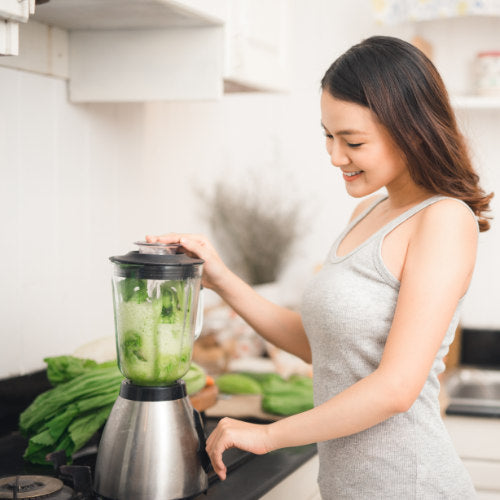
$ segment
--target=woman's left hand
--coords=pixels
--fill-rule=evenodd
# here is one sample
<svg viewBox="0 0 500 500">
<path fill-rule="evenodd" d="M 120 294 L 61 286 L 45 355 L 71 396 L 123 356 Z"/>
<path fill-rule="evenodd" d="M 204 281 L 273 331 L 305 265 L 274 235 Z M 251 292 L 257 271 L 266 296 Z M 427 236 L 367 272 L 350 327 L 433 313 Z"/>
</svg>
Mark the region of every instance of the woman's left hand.
<svg viewBox="0 0 500 500">
<path fill-rule="evenodd" d="M 272 444 L 272 442 L 269 431 L 271 425 L 255 424 L 249 423 L 225 417 L 219 421 L 217 426 L 207 439 L 206 450 L 210 458 L 213 468 L 221 480 L 225 480 L 227 471 L 222 459 L 222 455 L 225 450 L 234 447 L 256 454 L 264 454 L 276 448 Z"/>
</svg>

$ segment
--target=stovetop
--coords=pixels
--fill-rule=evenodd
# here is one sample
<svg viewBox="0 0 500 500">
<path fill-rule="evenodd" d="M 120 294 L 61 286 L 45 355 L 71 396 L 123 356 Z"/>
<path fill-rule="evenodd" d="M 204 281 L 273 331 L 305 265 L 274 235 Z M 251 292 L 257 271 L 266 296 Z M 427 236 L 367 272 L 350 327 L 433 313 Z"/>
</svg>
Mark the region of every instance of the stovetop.
<svg viewBox="0 0 500 500">
<path fill-rule="evenodd" d="M 53 465 L 39 465 L 26 462 L 22 457 L 28 442 L 17 430 L 0 438 L 0 498 L 15 498 L 14 496 L 2 497 L 1 480 L 9 476 L 42 476 L 59 479 L 67 486 L 71 488 L 72 495 L 63 497 L 54 497 L 52 498 L 90 499 L 96 498 L 92 490 L 92 484 L 100 434 L 96 434 L 83 448 L 73 455 L 73 464 L 69 466 L 65 465 L 65 456 L 64 452 L 53 454 L 52 459 Z M 234 448 L 227 450 L 224 454 L 224 458 L 229 474 L 253 458 L 256 455 Z M 204 418 L 205 434 L 208 436 L 216 426 L 218 419 L 210 418 Z M 209 488 L 220 479 L 210 467 L 209 475 Z M 18 498 L 38 498 L 32 495 Z"/>
</svg>

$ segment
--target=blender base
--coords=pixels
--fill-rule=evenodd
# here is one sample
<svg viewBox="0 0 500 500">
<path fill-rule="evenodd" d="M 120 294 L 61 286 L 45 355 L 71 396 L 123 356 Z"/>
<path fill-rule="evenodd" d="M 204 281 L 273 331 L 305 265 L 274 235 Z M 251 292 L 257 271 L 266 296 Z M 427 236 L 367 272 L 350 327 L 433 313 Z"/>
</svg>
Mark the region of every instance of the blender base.
<svg viewBox="0 0 500 500">
<path fill-rule="evenodd" d="M 104 429 L 97 456 L 94 488 L 97 494 L 106 500 L 168 500 L 189 498 L 207 490 L 209 461 L 205 451 L 205 439 L 199 414 L 192 406 L 186 393 L 184 381 L 179 380 L 173 386 L 163 387 L 147 387 L 137 386 L 125 379 Z"/>
</svg>

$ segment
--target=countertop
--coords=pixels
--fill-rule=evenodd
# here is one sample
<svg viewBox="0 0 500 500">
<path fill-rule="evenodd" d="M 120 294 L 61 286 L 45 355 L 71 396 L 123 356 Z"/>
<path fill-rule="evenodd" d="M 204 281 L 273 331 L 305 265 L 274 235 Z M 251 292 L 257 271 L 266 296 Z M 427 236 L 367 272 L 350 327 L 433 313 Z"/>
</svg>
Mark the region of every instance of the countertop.
<svg viewBox="0 0 500 500">
<path fill-rule="evenodd" d="M 235 449 L 226 450 L 223 457 L 224 461 L 229 464 L 227 480 L 221 482 L 213 471 L 209 474 L 209 488 L 206 494 L 197 495 L 196 500 L 209 499 L 225 500 L 232 498 L 247 500 L 259 499 L 317 454 L 316 444 L 303 446 L 277 450 L 265 455 L 256 455 Z M 35 465 L 25 462 L 22 457 L 28 441 L 16 430 L 18 414 L 30 404 L 36 395 L 50 387 L 46 378 L 45 372 L 41 372 L 9 380 L 2 380 L 0 384 L 0 397 L 2 409 L 0 416 L 0 457 L 0 477 L 21 474 L 33 474 L 56 475 L 52 467 Z M 92 471 L 95 463 L 98 434 L 87 447 L 88 453 L 75 461 L 75 465 L 89 465 Z M 214 417 L 205 417 L 205 429 L 207 436 L 212 431 L 219 419 Z"/>
<path fill-rule="evenodd" d="M 255 500 L 260 498 L 314 456 L 317 452 L 315 444 L 299 447 L 287 448 L 274 451 L 265 455 L 255 455 L 235 449 L 226 450 L 223 459 L 230 464 L 228 468 L 228 475 L 226 481 L 220 481 L 212 470 L 209 474 L 209 488 L 206 494 L 200 494 L 194 498 L 200 500 L 207 498 L 225 500 L 229 498 L 236 498 L 244 500 Z M 28 441 L 16 431 L 0 437 L 0 477 L 22 474 L 56 475 L 54 469 L 49 466 L 34 465 L 26 462 L 21 458 Z M 75 460 L 75 465 L 89 465 L 93 471 L 95 461 L 95 451 Z M 207 435 L 213 428 L 216 422 L 211 419 L 206 423 Z M 91 448 L 95 448 L 95 443 Z"/>
<path fill-rule="evenodd" d="M 232 498 L 237 498 L 243 500 L 257 500 L 267 493 L 274 487 L 289 476 L 305 463 L 316 455 L 317 451 L 316 445 L 308 445 L 306 446 L 280 449 L 264 455 L 251 455 L 244 464 L 229 473 L 225 482 L 209 475 L 210 485 L 208 493 L 199 495 L 194 499 L 201 500 L 207 498 L 215 500 L 226 500 Z"/>
</svg>

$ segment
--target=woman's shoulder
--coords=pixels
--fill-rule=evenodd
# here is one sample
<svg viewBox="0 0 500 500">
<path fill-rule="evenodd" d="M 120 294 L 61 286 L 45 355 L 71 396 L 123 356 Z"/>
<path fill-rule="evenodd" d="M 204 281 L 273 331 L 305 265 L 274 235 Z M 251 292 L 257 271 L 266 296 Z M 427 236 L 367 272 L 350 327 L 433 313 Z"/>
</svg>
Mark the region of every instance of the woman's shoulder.
<svg viewBox="0 0 500 500">
<path fill-rule="evenodd" d="M 430 204 L 420 213 L 418 226 L 422 229 L 429 226 L 434 227 L 440 227 L 454 225 L 459 225 L 470 230 L 477 231 L 477 219 L 471 208 L 463 201 L 459 199 L 450 197 L 439 197 L 437 200 Z"/>
<path fill-rule="evenodd" d="M 478 225 L 475 215 L 465 202 L 459 199 L 448 197 L 442 197 L 425 207 L 418 215 L 414 229 L 412 239 L 428 245 L 438 242 L 442 251 L 451 251 L 459 245 L 475 247 L 477 241 L 478 231 Z"/>
<path fill-rule="evenodd" d="M 430 204 L 418 212 L 409 241 L 406 254 L 402 278 L 414 283 L 422 282 L 448 284 L 456 289 L 457 297 L 463 297 L 468 287 L 475 263 L 477 251 L 478 229 L 474 214 L 465 203 L 456 199 L 443 197 Z"/>
</svg>

